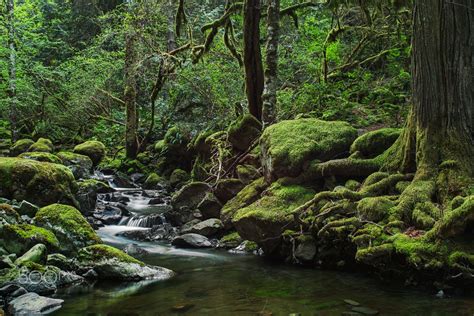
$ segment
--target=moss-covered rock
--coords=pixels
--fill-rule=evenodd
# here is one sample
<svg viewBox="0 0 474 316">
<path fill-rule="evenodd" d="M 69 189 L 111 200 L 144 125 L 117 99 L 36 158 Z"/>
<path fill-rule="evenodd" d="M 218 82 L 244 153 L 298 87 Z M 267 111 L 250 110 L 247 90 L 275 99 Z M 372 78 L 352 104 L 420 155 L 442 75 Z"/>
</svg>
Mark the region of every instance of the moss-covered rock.
<svg viewBox="0 0 474 316">
<path fill-rule="evenodd" d="M 93 213 L 95 209 L 98 194 L 105 193 L 110 193 L 115 191 L 107 183 L 93 179 L 88 179 L 86 180 L 78 181 L 77 184 L 78 189 L 75 195 L 77 201 L 79 205 L 79 208 L 82 214 L 89 215 Z"/>
<path fill-rule="evenodd" d="M 6 204 L 0 204 L 0 226 L 10 224 L 17 224 L 21 222 L 20 216 L 10 205 Z"/>
<path fill-rule="evenodd" d="M 243 240 L 238 233 L 239 232 L 233 232 L 226 235 L 219 240 L 219 247 L 221 247 L 229 249 L 237 247 L 243 242 Z"/>
<path fill-rule="evenodd" d="M 143 185 L 143 188 L 146 189 L 156 189 L 162 182 L 163 184 L 164 179 L 157 174 L 155 173 L 151 173 L 146 179 Z"/>
<path fill-rule="evenodd" d="M 58 152 L 57 156 L 61 160 L 62 164 L 70 169 L 74 175 L 76 179 L 83 179 L 89 177 L 91 173 L 93 167 L 93 163 L 91 159 L 87 156 L 75 153 L 62 151 L 64 152 Z"/>
<path fill-rule="evenodd" d="M 175 210 L 180 210 L 181 207 L 185 206 L 192 210 L 196 209 L 199 204 L 203 199 L 208 191 L 210 190 L 210 186 L 206 183 L 202 182 L 193 182 L 186 185 L 173 195 L 171 202 Z"/>
<path fill-rule="evenodd" d="M 128 255 L 122 251 L 107 245 L 100 244 L 87 247 L 80 250 L 77 258 L 79 265 L 83 270 L 92 269 L 97 273 L 100 279 L 107 279 L 129 281 L 135 281 L 147 279 L 160 280 L 165 280 L 171 278 L 174 274 L 172 271 L 164 268 L 146 265 L 142 262 Z"/>
<path fill-rule="evenodd" d="M 14 156 L 13 157 L 20 155 L 20 154 L 28 151 L 31 146 L 35 143 L 33 140 L 29 139 L 20 139 L 14 143 L 10 149 L 10 156 Z"/>
<path fill-rule="evenodd" d="M 98 141 L 87 141 L 74 147 L 73 153 L 84 155 L 91 159 L 94 165 L 94 166 L 99 164 L 105 156 L 106 154 L 106 148 L 104 144 Z"/>
<path fill-rule="evenodd" d="M 237 176 L 243 183 L 247 185 L 253 181 L 261 177 L 261 176 L 258 170 L 255 166 L 251 165 L 238 165 L 236 169 Z"/>
<path fill-rule="evenodd" d="M 314 197 L 315 192 L 311 189 L 298 185 L 284 185 L 280 182 L 275 182 L 263 193 L 261 198 L 248 206 L 237 211 L 231 219 L 240 236 L 245 239 L 256 242 L 263 248 L 266 254 L 272 254 L 280 244 L 280 235 L 287 229 L 291 229 L 290 224 L 293 220 L 293 216 L 290 212 Z"/>
<path fill-rule="evenodd" d="M 213 193 L 210 192 L 209 191 L 198 205 L 197 207 L 201 213 L 203 219 L 205 220 L 211 218 L 220 218 L 220 213 L 222 208 L 222 204 L 220 202 L 215 196 Z"/>
<path fill-rule="evenodd" d="M 393 145 L 400 135 L 402 129 L 390 128 L 383 128 L 378 130 L 377 130 L 366 133 L 361 136 L 357 138 L 351 146 L 350 150 L 351 154 L 358 152 L 362 155 L 363 158 L 372 158 L 376 157 L 384 152 L 392 145 Z"/>
<path fill-rule="evenodd" d="M 44 138 L 39 138 L 36 142 L 29 147 L 28 151 L 31 152 L 37 152 L 52 153 L 54 150 L 54 146 L 51 140 Z"/>
<path fill-rule="evenodd" d="M 47 246 L 47 248 L 54 251 L 59 248 L 59 243 L 54 233 L 46 229 L 28 224 L 20 224 L 18 225 L 5 225 L 0 227 L 0 246 L 7 250 L 9 253 L 13 253 L 19 255 L 23 254 L 37 244 L 41 243 Z"/>
<path fill-rule="evenodd" d="M 260 122 L 253 116 L 249 114 L 246 114 L 232 123 L 228 129 L 228 138 L 229 142 L 233 145 L 233 147 L 241 151 L 244 151 L 248 149 L 252 143 L 260 137 L 261 133 L 262 126 Z"/>
<path fill-rule="evenodd" d="M 35 224 L 54 232 L 60 242 L 61 248 L 61 252 L 68 253 L 74 253 L 84 247 L 100 243 L 100 239 L 90 225 L 78 210 L 71 206 L 58 204 L 53 204 L 39 210 L 34 219 Z"/>
<path fill-rule="evenodd" d="M 179 169 L 175 169 L 171 174 L 169 180 L 170 185 L 174 187 L 175 188 L 179 188 L 183 186 L 186 182 L 190 180 L 190 176 L 189 173 L 183 170 L 178 168 Z"/>
<path fill-rule="evenodd" d="M 214 190 L 214 195 L 218 198 L 220 202 L 224 204 L 231 199 L 237 195 L 245 186 L 245 185 L 241 180 L 237 179 L 221 179 L 217 184 Z"/>
<path fill-rule="evenodd" d="M 17 157 L 21 158 L 34 160 L 44 162 L 54 163 L 56 164 L 60 164 L 63 162 L 57 156 L 48 152 L 26 152 L 21 154 Z"/>
<path fill-rule="evenodd" d="M 74 198 L 74 192 L 77 190 L 74 182 L 74 176 L 68 168 L 62 165 L 36 161 L 28 159 L 16 158 L 0 158 L 0 196 L 21 201 L 22 200 L 27 200 L 39 206 L 43 206 L 58 202 L 74 205 L 76 202 Z"/>
<path fill-rule="evenodd" d="M 236 212 L 245 207 L 251 204 L 259 199 L 261 194 L 268 186 L 268 185 L 263 177 L 254 181 L 239 192 L 236 197 L 227 202 L 223 207 L 221 213 L 221 219 L 227 229 L 231 228 L 232 222 L 232 218 Z"/>
<path fill-rule="evenodd" d="M 265 178 L 270 182 L 282 177 L 289 176 L 298 176 L 312 160 L 326 161 L 336 157 L 341 157 L 348 152 L 351 145 L 357 136 L 357 131 L 347 123 L 337 121 L 331 122 L 323 121 L 316 119 L 300 119 L 284 121 L 273 125 L 265 130 L 260 141 L 261 157 Z"/>
</svg>

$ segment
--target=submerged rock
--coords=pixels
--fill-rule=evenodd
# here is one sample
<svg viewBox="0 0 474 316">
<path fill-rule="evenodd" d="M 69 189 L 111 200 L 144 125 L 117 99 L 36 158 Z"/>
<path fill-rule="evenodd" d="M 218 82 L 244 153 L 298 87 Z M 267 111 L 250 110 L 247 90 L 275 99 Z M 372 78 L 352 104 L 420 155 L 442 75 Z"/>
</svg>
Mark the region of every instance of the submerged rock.
<svg viewBox="0 0 474 316">
<path fill-rule="evenodd" d="M 264 175 L 267 181 L 271 182 L 279 178 L 289 176 L 293 177 L 297 176 L 306 168 L 310 161 L 316 160 L 325 161 L 338 157 L 342 157 L 345 153 L 349 153 L 350 146 L 357 137 L 357 130 L 352 127 L 347 123 L 338 121 L 331 122 L 308 118 L 303 119 L 282 121 L 267 128 L 260 139 L 261 159 Z"/>
<path fill-rule="evenodd" d="M 48 314 L 53 312 L 61 308 L 64 300 L 58 299 L 54 299 L 42 296 L 35 293 L 28 293 L 16 298 L 10 302 L 8 310 L 11 314 L 16 315 L 39 315 Z"/>
<path fill-rule="evenodd" d="M 188 233 L 190 234 L 186 234 L 179 236 L 178 236 L 172 240 L 172 245 L 179 248 L 207 248 L 212 247 L 212 245 L 208 238 L 204 236 L 198 234 L 192 233 Z"/>
<path fill-rule="evenodd" d="M 81 249 L 77 258 L 80 267 L 85 271 L 92 269 L 97 273 L 99 279 L 107 279 L 127 281 L 148 280 L 165 280 L 174 276 L 174 272 L 165 268 L 147 265 L 119 250 L 110 246 L 100 244 Z"/>
<path fill-rule="evenodd" d="M 74 205 L 75 201 L 74 196 L 75 189 L 74 176 L 68 168 L 62 165 L 36 161 L 27 159 L 17 158 L 0 158 L 0 196 L 21 201 L 26 200 L 39 206 L 43 206 L 59 202 Z"/>
</svg>

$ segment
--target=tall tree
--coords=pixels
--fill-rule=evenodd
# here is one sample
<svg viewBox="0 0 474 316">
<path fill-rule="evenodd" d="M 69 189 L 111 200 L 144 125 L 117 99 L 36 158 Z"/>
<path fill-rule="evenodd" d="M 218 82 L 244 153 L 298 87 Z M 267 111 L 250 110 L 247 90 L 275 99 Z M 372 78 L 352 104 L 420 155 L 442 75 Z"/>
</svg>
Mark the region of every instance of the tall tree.
<svg viewBox="0 0 474 316">
<path fill-rule="evenodd" d="M 9 109 L 9 116 L 11 127 L 12 136 L 12 140 L 15 141 L 18 139 L 18 117 L 17 113 L 18 109 L 17 90 L 16 80 L 17 82 L 16 67 L 16 61 L 17 55 L 15 43 L 15 11 L 14 0 L 7 0 L 7 16 L 8 38 L 9 56 L 8 63 L 9 85 L 8 83 Z"/>
<path fill-rule="evenodd" d="M 137 94 L 136 66 L 137 56 L 136 48 L 137 44 L 137 35 L 132 25 L 126 34 L 125 45 L 125 81 L 124 99 L 126 110 L 126 133 L 125 137 L 126 147 L 126 156 L 130 159 L 135 159 L 138 152 L 138 114 L 136 102 Z"/>
<path fill-rule="evenodd" d="M 265 127 L 272 124 L 275 120 L 277 100 L 278 80 L 278 53 L 280 24 L 280 0 L 268 0 L 267 17 L 267 37 L 266 60 L 265 81 L 265 86 L 263 96 L 262 120 Z"/>
<path fill-rule="evenodd" d="M 264 88 L 264 75 L 260 42 L 260 29 L 261 7 L 260 0 L 245 0 L 244 7 L 244 51 L 243 55 L 245 72 L 246 90 L 249 112 L 261 122 L 262 116 L 262 95 Z"/>
<path fill-rule="evenodd" d="M 454 2 L 442 0 L 424 0 L 415 2 L 414 15 L 413 54 L 413 109 L 406 129 L 399 142 L 398 158 L 395 162 L 399 164 L 401 171 L 417 170 L 417 179 L 433 179 L 440 171 L 440 163 L 448 161 L 456 162 L 457 175 L 472 177 L 474 173 L 474 116 L 474 0 L 461 0 Z"/>
</svg>

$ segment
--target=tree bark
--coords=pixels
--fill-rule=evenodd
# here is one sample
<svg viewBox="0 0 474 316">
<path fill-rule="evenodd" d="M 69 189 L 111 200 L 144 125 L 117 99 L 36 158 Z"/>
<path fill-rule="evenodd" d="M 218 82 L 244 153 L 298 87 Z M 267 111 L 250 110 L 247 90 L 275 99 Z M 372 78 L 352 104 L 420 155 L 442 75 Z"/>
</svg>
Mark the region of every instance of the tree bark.
<svg viewBox="0 0 474 316">
<path fill-rule="evenodd" d="M 176 49 L 177 47 L 175 32 L 175 16 L 174 12 L 175 12 L 174 6 L 175 1 L 173 0 L 168 0 L 167 3 L 166 12 L 168 21 L 167 40 L 167 51 L 170 52 Z"/>
<path fill-rule="evenodd" d="M 260 121 L 262 120 L 262 95 L 264 88 L 264 76 L 261 49 L 260 46 L 260 29 L 261 7 L 260 0 L 245 0 L 244 11 L 244 61 L 246 88 L 249 112 Z"/>
<path fill-rule="evenodd" d="M 9 107 L 9 117 L 12 137 L 12 141 L 18 140 L 18 110 L 17 87 L 16 83 L 17 79 L 16 66 L 16 57 L 17 55 L 15 41 L 15 21 L 14 0 L 7 0 L 7 15 L 8 37 L 9 56 L 8 63 L 8 68 L 9 80 L 8 85 Z"/>
<path fill-rule="evenodd" d="M 474 33 L 474 0 L 459 0 L 452 2 L 441 0 L 420 0 L 415 3 L 413 20 L 414 24 L 412 65 L 413 85 L 413 108 L 406 127 L 397 143 L 398 150 L 397 155 L 391 158 L 398 166 L 400 171 L 404 172 L 416 169 L 416 179 L 434 179 L 444 168 L 439 166 L 445 161 L 455 165 L 457 178 L 472 178 L 474 174 Z"/>
<path fill-rule="evenodd" d="M 266 59 L 265 84 L 265 88 L 263 94 L 263 100 L 262 119 L 264 128 L 270 125 L 276 121 L 277 92 L 278 88 L 278 53 L 280 24 L 280 0 L 268 0 L 267 19 L 267 46 Z"/>
<path fill-rule="evenodd" d="M 135 70 L 137 54 L 135 48 L 137 44 L 137 35 L 134 30 L 130 30 L 126 35 L 125 52 L 125 82 L 124 99 L 126 110 L 126 133 L 125 138 L 126 146 L 126 156 L 130 159 L 135 159 L 138 152 L 138 139 L 137 135 L 138 127 L 138 113 L 136 104 L 137 88 L 136 75 Z"/>
</svg>

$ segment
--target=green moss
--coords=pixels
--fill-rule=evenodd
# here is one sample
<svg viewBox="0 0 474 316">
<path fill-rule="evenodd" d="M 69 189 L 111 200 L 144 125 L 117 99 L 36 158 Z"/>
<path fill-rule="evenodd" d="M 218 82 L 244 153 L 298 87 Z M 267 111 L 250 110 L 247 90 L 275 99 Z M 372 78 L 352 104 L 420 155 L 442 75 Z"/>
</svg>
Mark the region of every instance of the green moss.
<svg viewBox="0 0 474 316">
<path fill-rule="evenodd" d="M 228 139 L 231 144 L 237 149 L 243 151 L 249 148 L 252 143 L 260 137 L 261 133 L 262 126 L 260 122 L 253 116 L 249 114 L 245 114 L 245 115 L 232 122 L 227 131 L 228 135 Z"/>
<path fill-rule="evenodd" d="M 364 188 L 373 185 L 390 176 L 390 174 L 385 172 L 375 172 L 368 176 L 364 182 L 362 187 Z"/>
<path fill-rule="evenodd" d="M 219 240 L 219 244 L 227 248 L 234 248 L 240 245 L 243 241 L 243 240 L 238 233 L 239 232 L 233 232 L 231 233 L 226 235 Z"/>
<path fill-rule="evenodd" d="M 16 156 L 27 151 L 35 142 L 33 140 L 29 139 L 20 139 L 14 143 L 10 149 L 11 156 Z"/>
<path fill-rule="evenodd" d="M 274 222 L 287 220 L 290 216 L 292 211 L 296 208 L 314 197 L 315 192 L 311 189 L 298 185 L 283 185 L 279 182 L 275 182 L 265 192 L 260 199 L 248 206 L 238 211 L 233 217 L 234 222 L 238 221 L 244 218 L 253 217 L 263 220 L 274 221 Z"/>
<path fill-rule="evenodd" d="M 462 271 L 470 272 L 471 274 L 474 269 L 474 254 L 470 254 L 460 251 L 456 251 L 452 253 L 451 253 L 448 259 L 449 266 L 452 268 L 456 268 L 461 270 Z"/>
<path fill-rule="evenodd" d="M 348 189 L 353 191 L 357 191 L 360 188 L 361 184 L 361 183 L 355 180 L 347 180 L 344 186 Z"/>
<path fill-rule="evenodd" d="M 55 155 L 48 152 L 27 152 L 23 153 L 18 156 L 19 158 L 30 159 L 43 162 L 47 162 L 51 163 L 60 164 L 62 163 L 61 159 L 59 158 Z"/>
<path fill-rule="evenodd" d="M 51 250 L 58 249 L 59 243 L 54 233 L 46 229 L 28 224 L 20 224 L 18 225 L 5 225 L 0 228 L 0 245 L 8 251 L 15 254 L 20 255 L 24 253 L 36 244 L 41 243 L 46 245 Z"/>
<path fill-rule="evenodd" d="M 16 224 L 20 222 L 21 220 L 20 216 L 10 205 L 6 204 L 0 204 L 0 226 L 6 224 Z"/>
<path fill-rule="evenodd" d="M 193 143 L 193 147 L 196 152 L 203 155 L 207 155 L 211 152 L 211 147 L 209 143 L 205 141 L 207 140 L 206 139 L 214 133 L 213 131 L 204 131 L 200 133 L 199 133 L 192 143 Z"/>
<path fill-rule="evenodd" d="M 163 182 L 163 178 L 158 175 L 159 174 L 153 173 L 147 177 L 147 178 L 143 186 L 146 189 L 151 189 L 156 188 L 159 184 Z"/>
<path fill-rule="evenodd" d="M 392 244 L 384 244 L 376 246 L 370 247 L 357 250 L 355 258 L 358 261 L 363 262 L 367 264 L 376 265 L 380 261 L 389 261 L 394 248 Z"/>
<path fill-rule="evenodd" d="M 74 176 L 68 168 L 62 165 L 36 161 L 28 159 L 14 158 L 0 158 L 0 196 L 12 199 L 21 200 L 27 200 L 40 206 L 47 205 L 59 201 L 72 204 L 76 202 L 73 195 L 76 189 L 74 182 Z"/>
<path fill-rule="evenodd" d="M 389 128 L 384 128 L 369 132 L 357 138 L 352 145 L 350 150 L 351 154 L 358 152 L 365 158 L 373 158 L 381 154 L 391 146 L 397 140 L 401 133 L 401 129 Z"/>
<path fill-rule="evenodd" d="M 39 138 L 35 143 L 31 145 L 28 151 L 33 152 L 39 152 L 52 153 L 54 150 L 54 146 L 51 140 L 43 138 Z"/>
<path fill-rule="evenodd" d="M 249 205 L 259 199 L 261 194 L 268 186 L 263 177 L 254 181 L 239 192 L 236 197 L 227 202 L 223 207 L 221 213 L 221 218 L 223 222 L 229 222 L 232 216 L 239 210 Z"/>
<path fill-rule="evenodd" d="M 98 141 L 87 141 L 85 142 L 74 147 L 74 148 L 73 152 L 79 154 L 87 156 L 91 159 L 94 164 L 94 165 L 98 165 L 106 155 L 106 148 L 104 144 Z"/>
<path fill-rule="evenodd" d="M 260 177 L 260 174 L 257 168 L 251 165 L 240 165 L 236 167 L 236 172 L 238 176 L 238 177 L 243 183 L 247 184 L 256 179 Z"/>
<path fill-rule="evenodd" d="M 183 170 L 178 168 L 173 171 L 170 176 L 169 181 L 172 186 L 178 186 L 183 184 L 190 180 L 190 176 L 187 172 Z"/>
<path fill-rule="evenodd" d="M 437 222 L 433 230 L 429 232 L 429 236 L 436 238 L 436 237 L 445 238 L 453 237 L 461 235 L 465 232 L 467 227 L 474 222 L 474 194 L 465 199 L 462 205 L 451 211 L 447 212 L 441 220 Z"/>
<path fill-rule="evenodd" d="M 370 197 L 362 199 L 358 202 L 357 207 L 358 215 L 364 220 L 370 221 L 377 222 L 381 221 L 388 217 L 390 213 L 390 209 L 394 207 L 395 203 L 386 197 Z"/>
<path fill-rule="evenodd" d="M 286 176 L 296 176 L 303 171 L 304 165 L 309 161 L 314 160 L 325 161 L 331 159 L 348 151 L 350 146 L 357 136 L 357 131 L 346 122 L 328 122 L 315 119 L 301 119 L 280 122 L 269 127 L 265 130 L 261 138 L 260 145 L 262 152 L 262 160 L 265 174 L 267 181 Z"/>
<path fill-rule="evenodd" d="M 92 168 L 93 164 L 91 159 L 87 156 L 71 152 L 62 151 L 62 152 L 57 153 L 56 156 L 63 161 L 61 162 L 67 166 L 72 164 L 73 165 L 82 165 L 86 168 Z"/>
<path fill-rule="evenodd" d="M 399 219 L 410 221 L 412 217 L 412 212 L 416 207 L 417 203 L 423 203 L 427 201 L 431 201 L 431 199 L 435 192 L 436 187 L 434 181 L 413 181 L 403 192 L 400 197 L 398 206 L 392 209 L 392 220 Z"/>
<path fill-rule="evenodd" d="M 391 238 L 392 243 L 397 253 L 404 255 L 409 263 L 416 268 L 438 268 L 441 261 L 443 261 L 446 256 L 448 250 L 446 246 L 433 242 L 426 241 L 426 238 L 410 238 L 409 236 L 402 234 L 397 234 Z"/>
<path fill-rule="evenodd" d="M 98 236 L 87 221 L 78 210 L 71 206 L 59 204 L 54 204 L 40 209 L 34 219 L 36 225 L 47 228 L 54 232 L 61 243 L 61 250 L 68 253 L 74 252 L 85 246 L 96 244 L 102 242 Z"/>
<path fill-rule="evenodd" d="M 396 187 L 395 187 L 398 193 L 401 194 L 408 188 L 411 183 L 411 181 L 399 181 L 396 185 Z"/>
<path fill-rule="evenodd" d="M 95 179 L 87 179 L 80 181 L 76 182 L 78 187 L 78 191 L 86 192 L 89 191 L 94 191 L 100 193 L 104 193 L 112 191 L 111 187 L 106 183 Z"/>
<path fill-rule="evenodd" d="M 116 248 L 107 245 L 101 244 L 89 246 L 80 250 L 77 259 L 82 263 L 91 263 L 98 262 L 104 260 L 117 260 L 121 262 L 128 263 L 133 263 L 141 265 L 139 266 L 144 266 L 144 263 L 128 255 L 122 251 Z"/>
<path fill-rule="evenodd" d="M 154 146 L 154 151 L 157 153 L 161 154 L 166 148 L 166 144 L 165 140 L 160 140 L 156 142 Z"/>
</svg>

